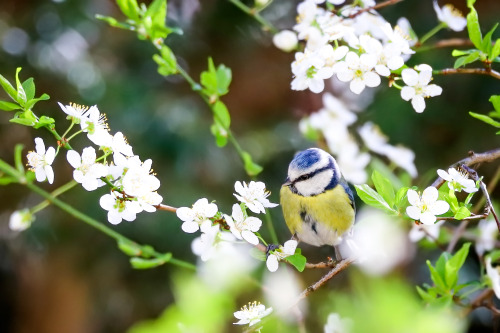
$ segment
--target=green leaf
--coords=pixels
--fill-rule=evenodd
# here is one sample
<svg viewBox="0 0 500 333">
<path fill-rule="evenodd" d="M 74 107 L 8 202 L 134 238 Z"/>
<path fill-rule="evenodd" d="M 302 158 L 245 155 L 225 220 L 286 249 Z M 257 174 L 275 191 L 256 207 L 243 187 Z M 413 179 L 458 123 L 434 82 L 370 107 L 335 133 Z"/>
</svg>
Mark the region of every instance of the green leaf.
<svg viewBox="0 0 500 333">
<path fill-rule="evenodd" d="M 445 283 L 444 278 L 439 273 L 436 269 L 436 268 L 432 266 L 429 260 L 426 261 L 426 262 L 431 274 L 431 279 L 436 287 L 439 291 L 441 293 L 445 293 L 448 289 Z"/>
<path fill-rule="evenodd" d="M 222 102 L 218 100 L 212 107 L 212 111 L 214 112 L 214 117 L 219 124 L 223 127 L 227 129 L 229 128 L 231 119 L 230 116 L 229 112 L 225 104 Z"/>
<path fill-rule="evenodd" d="M 17 101 L 17 92 L 16 90 L 10 83 L 6 78 L 1 75 L 0 76 L 0 84 L 4 90 L 13 100 Z"/>
<path fill-rule="evenodd" d="M 10 122 L 19 124 L 27 126 L 35 126 L 38 121 L 38 119 L 31 110 L 25 110 L 27 111 L 22 111 L 16 112 L 15 117 L 9 120 Z"/>
<path fill-rule="evenodd" d="M 21 70 L 21 69 L 19 66 L 16 70 L 16 82 L 17 90 L 16 101 L 22 106 L 24 106 L 27 101 L 27 98 L 26 93 L 23 86 L 22 85 L 19 78 L 19 74 Z"/>
<path fill-rule="evenodd" d="M 140 246 L 137 243 L 125 240 L 119 240 L 118 243 L 118 248 L 124 253 L 130 256 L 134 256 L 135 257 L 141 255 L 142 251 Z"/>
<path fill-rule="evenodd" d="M 489 117 L 488 116 L 472 112 L 469 112 L 470 115 L 475 118 L 487 123 L 488 124 L 498 128 L 500 128 L 500 122 L 496 121 Z"/>
<path fill-rule="evenodd" d="M 135 27 L 132 25 L 125 23 L 119 21 L 112 17 L 105 16 L 97 14 L 95 17 L 98 19 L 107 23 L 111 26 L 114 27 L 127 30 L 135 30 Z"/>
<path fill-rule="evenodd" d="M 470 51 L 472 50 L 460 50 L 454 49 L 452 52 L 452 56 L 455 57 L 466 55 L 470 54 L 471 52 Z"/>
<path fill-rule="evenodd" d="M 488 254 L 488 257 L 490 257 L 492 262 L 493 263 L 499 260 L 500 258 L 500 250 L 494 250 Z"/>
<path fill-rule="evenodd" d="M 381 209 L 388 211 L 392 213 L 396 213 L 388 204 L 379 193 L 378 193 L 366 184 L 360 185 L 355 185 L 356 191 L 361 200 L 367 204 L 376 208 Z"/>
<path fill-rule="evenodd" d="M 171 49 L 167 45 L 163 45 L 160 51 L 160 55 L 155 54 L 153 57 L 154 61 L 159 65 L 158 71 L 161 75 L 166 76 L 178 73 L 177 66 L 177 61 L 175 56 Z"/>
<path fill-rule="evenodd" d="M 138 257 L 134 257 L 130 259 L 131 266 L 135 269 L 148 269 L 157 267 L 162 265 L 169 261 L 173 254 L 169 253 L 168 253 L 163 256 L 164 257 L 151 259 L 146 259 Z"/>
<path fill-rule="evenodd" d="M 500 55 L 500 38 L 496 40 L 495 43 L 492 48 L 488 58 L 492 61 Z"/>
<path fill-rule="evenodd" d="M 154 0 L 147 9 L 143 22 L 150 35 L 151 39 L 153 41 L 159 38 L 166 38 L 171 31 L 166 25 L 167 5 L 167 0 Z M 152 23 L 149 27 L 148 22 Z M 148 21 L 148 16 L 151 19 Z"/>
<path fill-rule="evenodd" d="M 139 20 L 139 15 L 140 9 L 136 0 L 117 0 L 116 2 L 123 14 L 134 21 Z"/>
<path fill-rule="evenodd" d="M 286 260 L 292 265 L 300 272 L 302 272 L 305 268 L 306 263 L 307 261 L 306 257 L 305 257 L 300 253 L 300 249 L 297 249 L 296 253 L 293 255 L 286 257 Z"/>
<path fill-rule="evenodd" d="M 489 100 L 493 105 L 494 109 L 500 114 L 500 95 L 492 95 Z"/>
<path fill-rule="evenodd" d="M 481 49 L 484 53 L 488 54 L 488 58 L 491 53 L 492 49 L 492 41 L 491 39 L 492 35 L 498 26 L 498 23 L 496 23 L 493 27 L 484 37 L 481 45 Z"/>
<path fill-rule="evenodd" d="M 211 131 L 214 136 L 216 140 L 216 143 L 218 147 L 223 147 L 227 144 L 228 140 L 228 133 L 227 131 L 219 122 L 215 121 L 211 126 Z"/>
<path fill-rule="evenodd" d="M 55 120 L 52 118 L 46 116 L 42 116 L 34 126 L 35 130 L 36 129 L 43 127 L 47 127 L 55 123 Z"/>
<path fill-rule="evenodd" d="M 25 108 L 27 109 L 31 109 L 37 102 L 50 99 L 49 95 L 45 93 L 43 94 L 39 98 L 35 98 L 30 100 L 25 104 Z"/>
<path fill-rule="evenodd" d="M 406 187 L 402 187 L 396 192 L 395 199 L 395 204 L 398 210 L 404 206 L 406 206 L 406 202 L 405 198 L 408 190 L 410 188 Z"/>
<path fill-rule="evenodd" d="M 454 289 L 458 281 L 458 271 L 463 265 L 467 257 L 471 243 L 465 243 L 462 247 L 451 259 L 446 262 L 446 274 L 445 276 L 446 282 L 450 289 Z"/>
<path fill-rule="evenodd" d="M 454 68 L 458 68 L 459 67 L 464 66 L 475 61 L 479 60 L 481 55 L 479 51 L 476 51 L 466 56 L 461 57 L 457 58 L 454 64 Z"/>
<path fill-rule="evenodd" d="M 471 3 L 469 6 L 470 10 L 469 14 L 467 16 L 467 26 L 469 37 L 472 42 L 477 49 L 481 50 L 482 40 L 482 35 L 480 29 L 478 17 L 478 15 Z"/>
<path fill-rule="evenodd" d="M 17 110 L 21 109 L 21 108 L 18 104 L 10 102 L 4 101 L 0 101 L 0 110 L 6 111 L 10 111 Z"/>
<path fill-rule="evenodd" d="M 464 206 L 463 206 L 458 209 L 459 210 L 455 213 L 454 218 L 457 220 L 461 220 L 465 218 L 470 216 L 471 214 L 471 212 Z"/>
<path fill-rule="evenodd" d="M 217 69 L 216 73 L 217 87 L 217 92 L 219 96 L 222 96 L 228 93 L 229 89 L 228 89 L 232 79 L 232 74 L 231 69 L 222 64 L 220 64 Z"/>
<path fill-rule="evenodd" d="M 394 189 L 389 179 L 385 178 L 381 173 L 376 170 L 372 173 L 372 174 L 371 178 L 377 191 L 392 209 L 393 205 L 394 207 L 395 198 L 395 194 Z"/>
<path fill-rule="evenodd" d="M 23 156 L 22 151 L 24 147 L 24 145 L 22 144 L 16 144 L 15 147 L 14 152 L 14 156 L 15 166 L 16 168 L 19 172 L 24 174 L 25 173 L 23 161 Z"/>
<path fill-rule="evenodd" d="M 467 0 L 467 6 L 470 8 L 475 4 L 476 0 Z"/>
<path fill-rule="evenodd" d="M 34 80 L 33 78 L 29 78 L 23 82 L 22 85 L 25 92 L 27 101 L 28 101 L 34 98 L 35 94 L 35 87 Z"/>
<path fill-rule="evenodd" d="M 253 162 L 252 158 L 250 154 L 244 151 L 240 154 L 243 161 L 245 170 L 249 176 L 255 176 L 262 172 L 263 168 L 263 167 Z"/>
<path fill-rule="evenodd" d="M 436 298 L 436 297 L 430 294 L 418 286 L 416 286 L 417 291 L 420 296 L 424 301 L 428 303 L 432 303 Z"/>
</svg>

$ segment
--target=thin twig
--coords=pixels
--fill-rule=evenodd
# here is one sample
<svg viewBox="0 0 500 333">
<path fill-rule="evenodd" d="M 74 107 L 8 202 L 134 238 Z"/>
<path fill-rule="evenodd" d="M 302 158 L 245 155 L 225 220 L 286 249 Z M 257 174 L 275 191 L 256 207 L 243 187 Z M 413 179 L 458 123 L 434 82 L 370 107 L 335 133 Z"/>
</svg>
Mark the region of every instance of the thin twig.
<svg viewBox="0 0 500 333">
<path fill-rule="evenodd" d="M 488 75 L 493 77 L 497 79 L 500 79 L 500 73 L 492 69 L 488 68 L 455 68 L 457 69 L 452 68 L 448 68 L 448 69 L 437 70 L 433 71 L 434 76 L 435 75 L 439 75 L 460 74 L 477 74 Z"/>
<path fill-rule="evenodd" d="M 490 162 L 500 158 L 500 148 L 492 150 L 482 153 L 475 153 L 472 151 L 469 152 L 469 157 L 461 160 L 455 163 L 450 166 L 451 168 L 456 167 L 462 165 L 471 166 L 479 163 Z M 446 181 L 439 177 L 430 185 L 439 188 Z"/>
<path fill-rule="evenodd" d="M 177 210 L 177 208 L 170 206 L 162 204 L 158 204 L 160 205 L 154 206 L 159 210 L 168 211 L 172 212 L 176 212 Z"/>
<path fill-rule="evenodd" d="M 446 252 L 451 253 L 465 231 L 468 225 L 469 221 L 465 220 L 466 221 L 462 221 L 460 225 L 455 229 L 451 240 L 450 241 L 446 250 Z"/>
<path fill-rule="evenodd" d="M 301 300 L 309 296 L 310 294 L 318 289 L 326 283 L 332 278 L 348 267 L 354 262 L 354 258 L 348 258 L 341 261 L 337 263 L 337 265 L 319 280 L 310 286 L 305 289 L 297 298 L 292 304 L 289 308 L 296 306 Z"/>
<path fill-rule="evenodd" d="M 472 301 L 470 305 L 465 311 L 464 315 L 467 316 L 471 312 L 477 308 L 481 307 L 486 306 L 488 300 L 490 300 L 494 293 L 492 289 L 488 288 L 489 289 L 486 289 L 482 292 Z"/>
<path fill-rule="evenodd" d="M 332 260 L 327 261 L 318 263 L 306 263 L 306 264 L 305 268 L 312 269 L 316 269 L 331 268 L 335 267 L 339 262 Z"/>
<path fill-rule="evenodd" d="M 430 49 L 434 49 L 450 47 L 473 46 L 472 42 L 468 39 L 454 38 L 450 39 L 441 40 L 431 45 L 425 46 L 421 46 L 418 42 L 414 47 L 417 52 L 421 52 L 426 51 Z"/>
<path fill-rule="evenodd" d="M 397 3 L 402 1 L 404 0 L 387 0 L 387 1 L 379 3 L 373 6 L 360 9 L 360 10 L 348 16 L 348 18 L 353 18 L 361 14 L 361 13 L 373 10 L 377 10 L 387 6 L 389 6 Z"/>
</svg>

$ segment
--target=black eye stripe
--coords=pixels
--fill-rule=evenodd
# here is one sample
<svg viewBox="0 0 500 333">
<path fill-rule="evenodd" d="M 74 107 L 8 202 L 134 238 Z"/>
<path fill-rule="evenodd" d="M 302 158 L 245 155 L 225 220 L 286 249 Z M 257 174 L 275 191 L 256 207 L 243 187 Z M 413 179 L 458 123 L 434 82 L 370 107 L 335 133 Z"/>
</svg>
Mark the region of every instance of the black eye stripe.
<svg viewBox="0 0 500 333">
<path fill-rule="evenodd" d="M 291 182 L 291 184 L 293 187 L 296 183 L 307 180 L 311 178 L 317 174 L 327 170 L 332 169 L 332 171 L 334 171 L 332 163 L 322 168 L 316 170 L 308 174 L 303 175 L 297 178 Z"/>
</svg>

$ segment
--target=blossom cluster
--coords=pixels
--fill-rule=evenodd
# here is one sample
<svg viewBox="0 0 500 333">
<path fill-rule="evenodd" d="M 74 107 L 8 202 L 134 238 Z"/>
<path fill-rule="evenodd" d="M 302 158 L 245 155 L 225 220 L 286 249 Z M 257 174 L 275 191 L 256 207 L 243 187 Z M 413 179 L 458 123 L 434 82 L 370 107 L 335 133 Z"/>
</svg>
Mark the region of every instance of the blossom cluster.
<svg viewBox="0 0 500 333">
<path fill-rule="evenodd" d="M 74 180 L 79 183 L 88 191 L 93 191 L 107 184 L 112 188 L 110 193 L 103 195 L 100 199 L 100 206 L 108 212 L 107 216 L 110 223 L 117 224 L 123 220 L 130 221 L 135 220 L 137 214 L 144 211 L 149 212 L 156 212 L 156 206 L 162 202 L 162 197 L 156 192 L 160 186 L 160 181 L 151 171 L 152 160 L 141 161 L 139 155 L 134 155 L 133 150 L 122 133 L 118 132 L 112 135 L 109 130 L 105 115 L 100 112 L 97 106 L 87 107 L 73 104 L 65 105 L 58 103 L 62 110 L 67 114 L 67 118 L 72 121 L 72 125 L 80 125 L 80 132 L 85 133 L 90 141 L 102 152 L 102 156 L 97 157 L 96 148 L 90 146 L 83 148 L 81 153 L 75 150 L 69 150 L 66 155 L 68 163 L 74 168 L 73 175 Z M 41 138 L 35 138 L 36 150 L 29 152 L 27 156 L 29 166 L 35 173 L 37 181 L 43 181 L 47 179 L 50 184 L 55 180 L 52 165 L 57 152 L 52 146 L 45 150 L 45 144 Z M 106 160 L 112 155 L 112 161 Z"/>
<path fill-rule="evenodd" d="M 401 18 L 395 28 L 373 9 L 368 11 L 362 9 L 374 6 L 375 2 L 371 0 L 360 1 L 331 10 L 333 5 L 337 6 L 342 5 L 344 1 L 326 1 L 326 9 L 324 6 L 325 0 L 305 0 L 297 5 L 297 23 L 292 30 L 284 30 L 274 35 L 273 42 L 277 47 L 287 52 L 298 49 L 298 41 L 304 41 L 304 48 L 295 53 L 295 59 L 290 66 L 294 77 L 290 85 L 293 90 L 309 90 L 315 93 L 321 93 L 325 88 L 325 81 L 335 77 L 340 81 L 348 83 L 351 91 L 358 95 L 367 88 L 380 86 L 382 77 L 389 78 L 389 84 L 401 89 L 394 81 L 401 80 L 407 85 L 402 88 L 401 97 L 407 101 L 411 101 L 416 112 L 422 112 L 425 108 L 424 98 L 440 95 L 442 90 L 439 86 L 429 83 L 432 78 L 432 68 L 427 65 L 415 66 L 415 69 L 408 68 L 405 64 L 415 52 L 412 48 L 417 42 L 407 18 Z M 440 8 L 435 0 L 434 8 L 441 25 L 458 32 L 465 28 L 466 22 L 461 13 L 450 5 Z"/>
<path fill-rule="evenodd" d="M 316 133 L 319 132 L 324 139 L 331 153 L 337 157 L 337 161 L 340 167 L 343 171 L 343 175 L 350 183 L 359 184 L 366 182 L 367 178 L 367 166 L 372 159 L 372 155 L 360 148 L 360 144 L 350 129 L 356 122 L 358 118 L 357 114 L 350 109 L 345 102 L 329 93 L 323 94 L 323 107 L 309 116 L 302 119 L 299 125 L 300 130 L 307 135 L 312 132 Z M 393 163 L 407 172 L 412 177 L 417 177 L 417 170 L 414 164 L 415 154 L 409 149 L 400 145 L 394 146 L 388 143 L 388 139 L 381 131 L 378 126 L 370 122 L 366 122 L 356 130 L 365 147 L 374 154 L 380 155 L 385 157 Z"/>
</svg>

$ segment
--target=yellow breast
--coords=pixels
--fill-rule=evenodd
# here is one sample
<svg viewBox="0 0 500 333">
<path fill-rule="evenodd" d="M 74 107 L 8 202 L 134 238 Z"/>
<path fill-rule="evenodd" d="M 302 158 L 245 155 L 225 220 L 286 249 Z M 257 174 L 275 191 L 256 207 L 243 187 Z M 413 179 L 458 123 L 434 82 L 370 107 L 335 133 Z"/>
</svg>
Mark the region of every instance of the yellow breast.
<svg viewBox="0 0 500 333">
<path fill-rule="evenodd" d="M 354 222 L 355 212 L 349 197 L 345 192 L 344 188 L 339 184 L 334 188 L 315 196 L 304 197 L 292 192 L 289 186 L 282 186 L 280 193 L 280 200 L 282 207 L 285 220 L 292 234 L 296 234 L 300 240 L 315 246 L 328 245 L 337 245 L 341 240 L 341 236 L 345 233 L 350 230 Z"/>
</svg>

